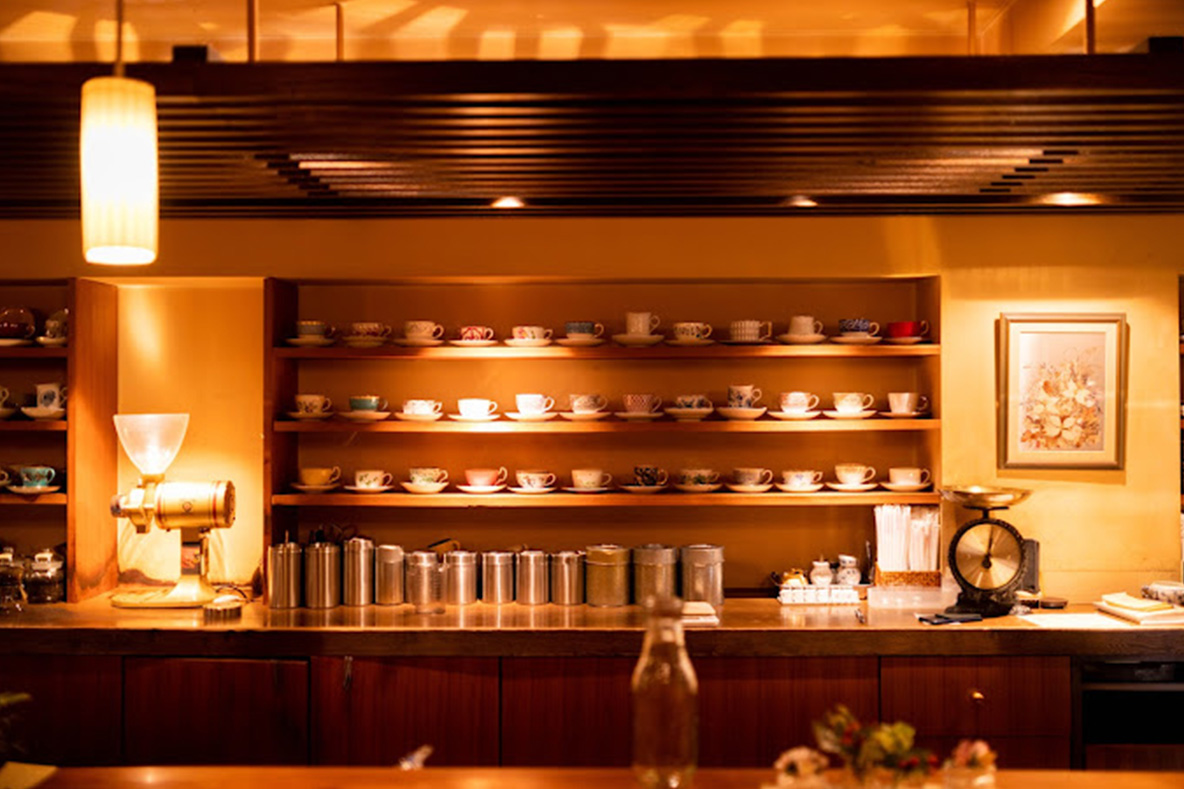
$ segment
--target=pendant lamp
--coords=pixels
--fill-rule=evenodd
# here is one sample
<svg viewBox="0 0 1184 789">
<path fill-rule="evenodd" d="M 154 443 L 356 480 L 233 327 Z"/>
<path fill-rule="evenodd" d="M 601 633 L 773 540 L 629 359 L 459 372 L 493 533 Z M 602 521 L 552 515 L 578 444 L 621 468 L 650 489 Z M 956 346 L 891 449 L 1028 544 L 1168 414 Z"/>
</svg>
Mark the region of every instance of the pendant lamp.
<svg viewBox="0 0 1184 789">
<path fill-rule="evenodd" d="M 115 265 L 145 265 L 156 261 L 158 245 L 158 167 L 155 87 L 147 82 L 124 77 L 122 52 L 123 0 L 117 0 L 117 34 L 114 76 L 92 78 L 82 85 L 80 152 L 81 176 L 81 211 L 84 257 L 88 263 Z"/>
</svg>

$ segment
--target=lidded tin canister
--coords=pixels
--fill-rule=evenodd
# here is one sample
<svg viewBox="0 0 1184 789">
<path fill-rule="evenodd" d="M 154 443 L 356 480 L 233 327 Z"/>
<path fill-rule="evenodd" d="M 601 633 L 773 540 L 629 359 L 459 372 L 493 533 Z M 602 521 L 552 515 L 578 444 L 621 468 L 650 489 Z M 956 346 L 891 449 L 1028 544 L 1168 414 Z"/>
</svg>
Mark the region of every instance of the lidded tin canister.
<svg viewBox="0 0 1184 789">
<path fill-rule="evenodd" d="M 372 540 L 364 537 L 353 537 L 344 542 L 343 581 L 343 603 L 348 606 L 364 606 L 373 603 L 374 579 L 374 545 Z"/>
<path fill-rule="evenodd" d="M 587 547 L 585 553 L 585 569 L 586 601 L 589 605 L 605 607 L 624 606 L 629 604 L 630 594 L 629 578 L 630 560 L 630 552 L 628 548 L 613 544 L 600 544 Z"/>
<path fill-rule="evenodd" d="M 571 550 L 551 553 L 550 576 L 551 602 L 560 605 L 578 605 L 583 603 L 585 587 L 584 576 L 584 552 Z"/>
<path fill-rule="evenodd" d="M 340 604 L 341 594 L 341 549 L 336 543 L 319 542 L 309 544 L 305 550 L 305 603 L 307 607 L 317 609 L 334 608 Z"/>
<path fill-rule="evenodd" d="M 516 556 L 516 573 L 515 598 L 518 603 L 524 605 L 537 605 L 546 604 L 549 600 L 549 586 L 548 555 L 542 550 L 527 549 L 519 552 Z"/>
<path fill-rule="evenodd" d="M 375 586 L 374 603 L 381 605 L 397 605 L 404 602 L 404 551 L 401 546 L 385 544 L 375 547 Z"/>
<path fill-rule="evenodd" d="M 509 551 L 487 551 L 482 554 L 481 599 L 484 603 L 499 604 L 508 603 L 514 601 L 514 553 Z"/>
<path fill-rule="evenodd" d="M 444 603 L 451 605 L 467 605 L 477 602 L 477 556 L 473 551 L 455 550 L 444 554 Z"/>
<path fill-rule="evenodd" d="M 299 543 L 289 541 L 268 547 L 268 604 L 271 609 L 287 609 L 298 608 L 301 604 L 301 592 L 303 549 Z"/>
<path fill-rule="evenodd" d="M 632 548 L 634 599 L 640 604 L 650 597 L 658 598 L 675 597 L 677 592 L 676 581 L 678 558 L 678 551 L 675 547 L 658 544 L 648 544 Z"/>
<path fill-rule="evenodd" d="M 406 555 L 405 566 L 405 589 L 407 601 L 413 606 L 416 613 L 434 613 L 442 611 L 442 571 L 437 554 L 433 551 L 416 551 Z"/>
<path fill-rule="evenodd" d="M 686 601 L 705 601 L 718 608 L 724 604 L 723 581 L 724 550 L 722 546 L 706 544 L 697 544 L 681 547 L 682 583 L 682 598 Z"/>
</svg>

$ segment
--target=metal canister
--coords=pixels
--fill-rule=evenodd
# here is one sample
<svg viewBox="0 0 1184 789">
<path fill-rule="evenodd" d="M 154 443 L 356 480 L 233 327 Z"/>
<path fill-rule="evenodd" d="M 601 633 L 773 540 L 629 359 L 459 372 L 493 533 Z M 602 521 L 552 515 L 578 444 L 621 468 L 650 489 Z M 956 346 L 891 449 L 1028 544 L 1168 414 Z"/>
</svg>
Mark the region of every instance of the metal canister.
<svg viewBox="0 0 1184 789">
<path fill-rule="evenodd" d="M 723 580 L 724 550 L 722 546 L 705 544 L 688 545 L 681 548 L 682 579 L 682 598 L 686 601 L 705 601 L 718 608 L 724 604 Z"/>
<path fill-rule="evenodd" d="M 632 552 L 634 597 L 638 603 L 644 603 L 647 598 L 663 598 L 676 596 L 676 577 L 678 558 L 678 551 L 675 547 L 658 544 L 649 544 L 635 547 Z"/>
<path fill-rule="evenodd" d="M 408 602 L 412 604 L 416 613 L 433 613 L 442 611 L 442 596 L 441 569 L 438 555 L 433 551 L 415 551 L 406 556 L 406 597 Z"/>
<path fill-rule="evenodd" d="M 373 603 L 374 585 L 374 545 L 372 540 L 364 537 L 354 537 L 345 541 L 344 548 L 343 585 L 343 603 L 348 606 L 363 606 Z"/>
<path fill-rule="evenodd" d="M 285 542 L 268 547 L 268 604 L 271 609 L 287 609 L 298 608 L 301 603 L 301 590 L 303 551 L 302 546 L 295 542 Z"/>
<path fill-rule="evenodd" d="M 341 595 L 341 549 L 336 543 L 310 543 L 305 550 L 305 603 L 307 607 L 320 609 L 337 607 L 340 603 Z"/>
<path fill-rule="evenodd" d="M 584 603 L 584 553 L 580 551 L 559 551 L 551 554 L 551 570 L 550 574 L 551 602 L 558 605 L 578 605 Z"/>
<path fill-rule="evenodd" d="M 444 603 L 451 605 L 467 605 L 477 602 L 477 556 L 473 551 L 455 550 L 445 554 L 444 563 Z"/>
<path fill-rule="evenodd" d="M 514 553 L 507 551 L 486 551 L 482 556 L 481 598 L 484 603 L 499 604 L 514 602 Z"/>
<path fill-rule="evenodd" d="M 629 573 L 630 567 L 630 552 L 628 548 L 613 544 L 590 545 L 586 549 L 585 566 L 586 602 L 592 606 L 611 607 L 628 605 L 630 597 Z"/>
<path fill-rule="evenodd" d="M 404 551 L 402 547 L 397 545 L 378 545 L 375 551 L 375 593 L 374 602 L 380 605 L 397 605 L 404 602 Z"/>
<path fill-rule="evenodd" d="M 542 550 L 523 550 L 517 554 L 516 582 L 515 597 L 518 603 L 524 605 L 542 605 L 549 601 L 549 588 L 548 555 Z"/>
</svg>

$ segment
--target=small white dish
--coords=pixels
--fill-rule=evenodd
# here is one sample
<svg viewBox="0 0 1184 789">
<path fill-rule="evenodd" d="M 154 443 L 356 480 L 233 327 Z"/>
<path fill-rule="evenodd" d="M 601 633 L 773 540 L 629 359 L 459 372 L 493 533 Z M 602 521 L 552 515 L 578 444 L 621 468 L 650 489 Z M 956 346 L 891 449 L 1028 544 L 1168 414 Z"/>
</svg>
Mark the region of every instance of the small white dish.
<svg viewBox="0 0 1184 789">
<path fill-rule="evenodd" d="M 825 486 L 821 483 L 815 483 L 804 486 L 792 486 L 781 483 L 775 483 L 775 486 L 781 491 L 788 493 L 813 493 L 820 490 Z"/>
<path fill-rule="evenodd" d="M 713 412 L 714 407 L 690 408 L 670 407 L 663 410 L 677 421 L 684 422 L 701 421 Z"/>
<path fill-rule="evenodd" d="M 672 486 L 681 492 L 692 493 L 708 493 L 717 491 L 724 487 L 722 483 L 687 484 L 681 483 L 676 483 Z"/>
<path fill-rule="evenodd" d="M 880 411 L 880 415 L 888 418 L 909 419 L 928 417 L 928 412 L 918 411 L 899 412 L 887 411 Z"/>
<path fill-rule="evenodd" d="M 402 412 L 394 412 L 395 418 L 401 421 L 414 422 L 433 422 L 442 418 L 443 414 L 439 412 L 427 414 L 410 413 Z"/>
<path fill-rule="evenodd" d="M 491 422 L 497 420 L 501 416 L 497 413 L 484 416 L 467 416 L 457 413 L 448 415 L 451 420 L 468 423 L 482 423 Z"/>
<path fill-rule="evenodd" d="M 391 341 L 400 346 L 405 347 L 421 348 L 424 347 L 436 347 L 444 343 L 444 339 L 432 338 L 400 338 Z"/>
<path fill-rule="evenodd" d="M 68 337 L 54 337 L 40 336 L 36 338 L 36 342 L 43 347 L 64 347 L 68 344 Z"/>
<path fill-rule="evenodd" d="M 16 494 L 32 496 L 54 493 L 60 490 L 60 486 L 53 485 L 39 486 L 29 486 L 7 485 L 8 490 Z"/>
<path fill-rule="evenodd" d="M 913 337 L 889 337 L 884 340 L 886 343 L 896 345 L 914 345 L 923 342 L 926 338 L 919 336 Z"/>
<path fill-rule="evenodd" d="M 722 417 L 731 420 L 736 420 L 749 421 L 757 419 L 768 411 L 766 407 L 753 407 L 747 408 L 722 406 L 715 409 Z"/>
<path fill-rule="evenodd" d="M 659 334 L 614 334 L 612 337 L 613 341 L 620 345 L 627 347 L 646 347 L 655 345 L 661 342 L 665 339 L 663 335 Z"/>
<path fill-rule="evenodd" d="M 13 407 L 0 407 L 0 420 L 8 419 L 12 416 L 17 412 L 17 408 Z"/>
<path fill-rule="evenodd" d="M 882 341 L 882 337 L 871 335 L 860 335 L 856 336 L 842 335 L 838 335 L 830 338 L 832 342 L 845 345 L 869 345 L 876 344 Z"/>
<path fill-rule="evenodd" d="M 544 422 L 558 416 L 558 412 L 549 411 L 547 412 L 526 414 L 519 412 L 506 412 L 506 416 L 514 421 L 531 422 Z"/>
<path fill-rule="evenodd" d="M 363 486 L 345 485 L 344 489 L 351 492 L 358 493 L 382 493 L 393 489 L 393 486 Z"/>
<path fill-rule="evenodd" d="M 7 347 L 18 347 L 30 345 L 32 344 L 32 340 L 28 339 L 10 338 L 0 339 L 0 348 Z"/>
<path fill-rule="evenodd" d="M 298 347 L 328 347 L 334 344 L 336 338 L 320 336 L 301 336 L 287 338 L 286 341 L 290 345 Z"/>
<path fill-rule="evenodd" d="M 457 485 L 457 488 L 461 491 L 468 494 L 473 494 L 484 495 L 499 492 L 507 487 L 503 484 L 497 485 Z"/>
<path fill-rule="evenodd" d="M 894 492 L 917 492 L 927 489 L 932 484 L 931 482 L 921 483 L 894 483 L 885 481 L 878 484 L 885 489 Z"/>
<path fill-rule="evenodd" d="M 715 341 L 709 338 L 675 338 L 666 340 L 666 344 L 676 347 L 702 347 L 715 344 Z"/>
<path fill-rule="evenodd" d="M 661 418 L 664 414 L 660 411 L 656 412 L 636 412 L 627 411 L 623 412 L 615 412 L 614 416 L 626 421 L 650 421 Z"/>
<path fill-rule="evenodd" d="M 848 484 L 836 482 L 825 482 L 826 486 L 833 490 L 841 492 L 864 492 L 872 490 L 877 487 L 877 482 L 872 482 Z"/>
<path fill-rule="evenodd" d="M 325 485 L 309 485 L 298 483 L 292 483 L 293 488 L 304 493 L 317 494 L 330 491 L 339 487 L 339 483 L 333 483 Z"/>
<path fill-rule="evenodd" d="M 494 339 L 476 339 L 470 340 L 455 339 L 447 341 L 449 344 L 458 347 L 471 348 L 490 347 L 498 344 L 498 341 Z"/>
<path fill-rule="evenodd" d="M 432 482 L 418 483 L 407 481 L 399 483 L 407 492 L 415 494 L 437 494 L 444 490 L 450 484 L 446 481 L 442 482 Z"/>
<path fill-rule="evenodd" d="M 595 347 L 603 344 L 605 340 L 599 337 L 566 337 L 557 339 L 553 342 L 563 347 L 573 347 L 577 348 L 584 347 Z"/>
<path fill-rule="evenodd" d="M 821 412 L 816 410 L 804 411 L 795 411 L 791 412 L 783 411 L 771 410 L 767 413 L 772 417 L 780 420 L 795 421 L 803 421 L 812 419 L 817 417 Z"/>
<path fill-rule="evenodd" d="M 667 489 L 667 485 L 639 485 L 623 484 L 618 486 L 620 489 L 630 493 L 645 494 L 658 493 Z"/>
<path fill-rule="evenodd" d="M 568 420 L 578 422 L 595 421 L 609 416 L 612 412 L 603 411 L 585 412 L 573 412 L 569 411 L 559 412 L 560 416 Z"/>
<path fill-rule="evenodd" d="M 360 423 L 368 423 L 381 421 L 391 417 L 391 412 L 387 411 L 354 411 L 338 411 L 337 414 L 349 421 Z"/>
<path fill-rule="evenodd" d="M 335 413 L 331 411 L 324 411 L 319 413 L 301 412 L 286 412 L 287 416 L 298 421 L 320 421 L 332 417 Z"/>
<path fill-rule="evenodd" d="M 601 493 L 610 491 L 611 489 L 607 487 L 596 487 L 592 488 L 584 487 L 576 487 L 564 487 L 563 489 L 565 492 L 581 494 L 588 493 Z"/>
<path fill-rule="evenodd" d="M 22 407 L 21 412 L 25 415 L 35 420 L 42 421 L 56 420 L 64 417 L 66 413 L 65 408 L 27 407 Z"/>
<path fill-rule="evenodd" d="M 342 337 L 342 342 L 348 347 L 358 349 L 375 348 L 380 347 L 386 344 L 388 340 L 384 337 L 380 337 L 352 335 Z"/>
<path fill-rule="evenodd" d="M 777 336 L 776 339 L 783 344 L 797 345 L 816 344 L 823 342 L 826 338 L 826 334 L 792 334 L 786 333 Z"/>
<path fill-rule="evenodd" d="M 826 410 L 822 412 L 828 417 L 834 419 L 842 419 L 853 420 L 866 419 L 876 415 L 878 412 L 874 410 L 864 410 L 851 412 L 847 412 L 835 410 Z"/>
<path fill-rule="evenodd" d="M 510 487 L 509 490 L 515 494 L 532 495 L 536 495 L 550 493 L 557 489 L 554 487 L 536 488 L 522 487 Z"/>
<path fill-rule="evenodd" d="M 553 341 L 548 338 L 536 338 L 522 339 L 508 338 L 503 341 L 507 346 L 515 348 L 536 348 L 549 346 Z"/>
<path fill-rule="evenodd" d="M 727 488 L 733 492 L 746 494 L 761 493 L 767 492 L 773 488 L 772 483 L 760 484 L 748 484 L 726 483 Z"/>
</svg>

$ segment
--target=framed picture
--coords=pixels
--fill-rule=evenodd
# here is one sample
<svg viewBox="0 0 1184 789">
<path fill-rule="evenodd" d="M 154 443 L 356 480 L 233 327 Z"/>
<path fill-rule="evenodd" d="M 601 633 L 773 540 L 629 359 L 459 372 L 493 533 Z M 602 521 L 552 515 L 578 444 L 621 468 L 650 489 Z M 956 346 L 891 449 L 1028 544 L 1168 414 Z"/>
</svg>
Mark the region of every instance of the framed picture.
<svg viewBox="0 0 1184 789">
<path fill-rule="evenodd" d="M 1010 314 L 1002 314 L 999 323 L 998 391 L 999 463 L 1000 468 L 1122 469 L 1124 460 L 1125 384 L 1127 329 L 1125 314 Z"/>
</svg>

